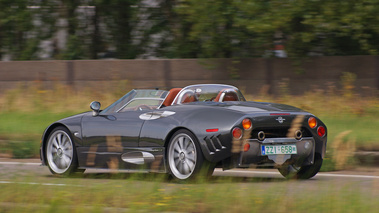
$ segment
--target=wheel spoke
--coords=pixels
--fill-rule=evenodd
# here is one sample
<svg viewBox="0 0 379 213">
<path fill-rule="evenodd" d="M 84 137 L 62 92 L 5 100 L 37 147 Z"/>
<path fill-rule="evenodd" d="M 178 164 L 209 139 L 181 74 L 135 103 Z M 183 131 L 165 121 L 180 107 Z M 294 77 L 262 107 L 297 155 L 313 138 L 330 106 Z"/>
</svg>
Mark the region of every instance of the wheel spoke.
<svg viewBox="0 0 379 213">
<path fill-rule="evenodd" d="M 184 138 L 182 137 L 180 137 L 178 141 L 178 145 L 181 151 L 183 148 L 183 142 Z"/>
<path fill-rule="evenodd" d="M 176 153 L 180 153 L 180 149 L 178 145 L 175 145 L 174 150 Z"/>
<path fill-rule="evenodd" d="M 52 148 L 51 153 L 53 155 L 57 153 L 57 149 L 56 148 Z"/>
<path fill-rule="evenodd" d="M 62 134 L 60 133 L 56 135 L 58 136 L 55 138 L 57 138 L 58 146 L 60 147 L 62 144 L 62 140 L 61 142 L 62 138 Z"/>
<path fill-rule="evenodd" d="M 178 170 L 180 174 L 183 174 L 183 165 L 182 161 L 179 161 L 179 163 Z"/>
<path fill-rule="evenodd" d="M 179 159 L 179 157 L 180 153 L 173 153 L 174 160 L 175 159 Z"/>
<path fill-rule="evenodd" d="M 70 158 L 71 160 L 73 156 L 73 152 L 68 151 L 70 152 L 65 151 L 63 154 L 63 156 L 66 156 Z"/>
<path fill-rule="evenodd" d="M 179 165 L 181 162 L 178 157 L 174 162 L 175 163 L 175 167 L 179 170 Z"/>
<path fill-rule="evenodd" d="M 59 169 L 60 165 L 60 159 L 57 154 L 53 159 L 53 162 Z"/>
<path fill-rule="evenodd" d="M 56 162 L 59 157 L 57 154 L 53 154 L 52 152 L 52 158 L 53 162 Z"/>
<path fill-rule="evenodd" d="M 67 143 L 66 145 L 61 148 L 65 151 L 69 151 L 72 150 L 72 147 L 70 143 Z"/>
<path fill-rule="evenodd" d="M 188 160 L 186 160 L 185 163 L 188 167 L 188 173 L 192 172 L 194 165 L 194 163 Z"/>
<path fill-rule="evenodd" d="M 64 154 L 63 157 L 63 158 L 69 162 L 72 160 L 72 155 L 68 154 Z"/>
<path fill-rule="evenodd" d="M 187 164 L 185 160 L 183 163 L 183 171 L 184 173 L 182 174 L 189 174 L 190 172 L 190 168 L 188 164 Z"/>
<path fill-rule="evenodd" d="M 186 154 L 189 155 L 193 154 L 195 150 L 193 146 L 190 147 L 190 148 L 186 150 Z"/>
<path fill-rule="evenodd" d="M 185 158 L 194 163 L 196 162 L 195 157 L 194 155 L 189 155 Z"/>
<path fill-rule="evenodd" d="M 56 136 L 53 140 L 52 146 L 56 149 L 60 148 L 59 147 Z"/>
<path fill-rule="evenodd" d="M 188 138 L 185 138 L 188 140 L 185 140 L 185 150 L 189 150 L 188 149 L 192 144 Z"/>
<path fill-rule="evenodd" d="M 62 156 L 62 160 L 64 163 L 64 168 L 67 168 L 69 164 L 71 161 L 71 157 L 67 156 L 68 155 L 64 155 Z"/>
<path fill-rule="evenodd" d="M 67 147 L 68 139 L 67 137 L 63 136 L 62 137 L 62 147 Z"/>
</svg>

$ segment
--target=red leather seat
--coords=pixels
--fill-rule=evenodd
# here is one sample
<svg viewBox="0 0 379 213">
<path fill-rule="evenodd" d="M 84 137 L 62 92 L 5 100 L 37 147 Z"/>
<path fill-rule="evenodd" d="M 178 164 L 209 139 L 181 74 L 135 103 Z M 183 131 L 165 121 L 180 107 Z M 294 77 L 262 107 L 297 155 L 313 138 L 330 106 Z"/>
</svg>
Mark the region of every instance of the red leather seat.
<svg viewBox="0 0 379 213">
<path fill-rule="evenodd" d="M 239 99 L 237 93 L 234 91 L 229 89 L 225 89 L 221 91 L 220 91 L 216 98 L 213 100 L 216 102 L 235 101 L 239 101 Z"/>
<path fill-rule="evenodd" d="M 193 94 L 189 94 L 191 95 L 187 95 L 182 102 L 182 103 L 186 103 L 193 102 L 197 101 L 197 99 L 195 95 Z"/>
<path fill-rule="evenodd" d="M 224 97 L 222 101 L 224 102 L 227 101 L 238 101 L 238 97 L 236 93 L 234 92 L 226 92 Z"/>
<path fill-rule="evenodd" d="M 172 88 L 169 92 L 169 93 L 163 103 L 162 106 L 171 106 L 172 104 L 172 103 L 177 95 L 182 89 L 183 88 Z"/>
</svg>

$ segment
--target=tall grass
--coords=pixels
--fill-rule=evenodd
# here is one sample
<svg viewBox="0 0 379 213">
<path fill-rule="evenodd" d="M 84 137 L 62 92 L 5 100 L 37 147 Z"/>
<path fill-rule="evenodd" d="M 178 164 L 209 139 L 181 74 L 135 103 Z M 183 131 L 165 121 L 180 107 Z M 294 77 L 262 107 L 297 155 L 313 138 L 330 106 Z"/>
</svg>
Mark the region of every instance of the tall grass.
<svg viewBox="0 0 379 213">
<path fill-rule="evenodd" d="M 104 107 L 112 103 L 131 89 L 129 82 L 125 81 L 99 82 L 93 85 L 73 88 L 65 84 L 58 82 L 47 84 L 43 82 L 36 82 L 29 84 L 20 84 L 17 88 L 6 91 L 0 95 L 0 139 L 7 140 L 34 141 L 39 142 L 41 134 L 48 124 L 54 121 L 67 116 L 85 111 L 89 111 L 89 103 L 94 100 L 100 101 Z M 328 127 L 328 143 L 331 144 L 339 134 L 346 131 L 351 131 L 343 139 L 347 141 L 355 141 L 355 149 L 362 150 L 379 150 L 379 141 L 377 140 L 376 133 L 379 128 L 379 119 L 372 119 L 379 116 L 379 101 L 376 95 L 372 95 L 364 96 L 355 94 L 354 89 L 355 75 L 346 72 L 341 79 L 342 90 L 336 90 L 337 86 L 331 84 L 325 89 L 313 89 L 300 96 L 296 96 L 289 94 L 289 87 L 288 82 L 284 81 L 280 86 L 280 94 L 275 96 L 267 94 L 267 88 L 256 94 L 245 94 L 246 98 L 251 101 L 276 102 L 295 106 L 305 110 L 311 112 L 322 119 Z M 0 145 L 0 153 L 4 146 Z"/>
<path fill-rule="evenodd" d="M 0 113 L 19 112 L 37 113 L 40 112 L 51 112 L 55 113 L 66 112 L 78 112 L 89 109 L 90 102 L 94 100 L 100 100 L 105 106 L 110 104 L 130 90 L 130 86 L 127 80 L 121 80 L 123 81 L 103 82 L 99 82 L 95 85 L 79 88 L 81 89 L 76 89 L 71 86 L 64 84 L 60 82 L 56 82 L 51 85 L 46 85 L 42 82 L 36 82 L 29 84 L 20 84 L 15 89 L 11 89 L 6 91 L 0 95 Z"/>
</svg>

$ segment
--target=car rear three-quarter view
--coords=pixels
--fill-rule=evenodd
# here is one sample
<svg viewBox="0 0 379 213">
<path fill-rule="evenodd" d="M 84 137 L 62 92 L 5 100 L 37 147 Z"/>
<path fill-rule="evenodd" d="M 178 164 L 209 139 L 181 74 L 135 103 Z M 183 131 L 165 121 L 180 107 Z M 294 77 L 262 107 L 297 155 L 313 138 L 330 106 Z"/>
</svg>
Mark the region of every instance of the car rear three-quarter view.
<svg viewBox="0 0 379 213">
<path fill-rule="evenodd" d="M 326 148 L 327 139 L 326 138 L 326 128 L 324 124 L 313 115 L 305 112 L 294 111 L 289 109 L 285 110 L 286 106 L 280 105 L 275 106 L 272 104 L 262 104 L 267 106 L 266 112 L 247 113 L 232 129 L 232 157 L 231 159 L 232 167 L 249 168 L 249 167 L 262 168 L 266 167 L 271 168 L 278 168 L 279 172 L 287 178 L 292 178 L 307 179 L 312 177 L 317 174 L 321 167 Z"/>
<path fill-rule="evenodd" d="M 278 168 L 279 172 L 287 178 L 296 178 L 305 179 L 313 177 L 320 170 L 326 149 L 327 133 L 325 124 L 312 114 L 287 105 L 246 101 L 240 91 L 234 86 L 215 84 L 201 84 L 168 90 L 133 90 L 102 111 L 99 101 L 91 103 L 92 112 L 84 113 L 55 122 L 46 129 L 42 138 L 41 153 L 42 163 L 48 166 L 52 173 L 60 175 L 68 175 L 75 172 L 82 172 L 88 168 L 107 168 L 125 170 L 139 170 L 166 173 L 179 180 L 193 179 L 198 176 L 210 175 L 216 166 L 224 169 L 239 168 Z"/>
</svg>

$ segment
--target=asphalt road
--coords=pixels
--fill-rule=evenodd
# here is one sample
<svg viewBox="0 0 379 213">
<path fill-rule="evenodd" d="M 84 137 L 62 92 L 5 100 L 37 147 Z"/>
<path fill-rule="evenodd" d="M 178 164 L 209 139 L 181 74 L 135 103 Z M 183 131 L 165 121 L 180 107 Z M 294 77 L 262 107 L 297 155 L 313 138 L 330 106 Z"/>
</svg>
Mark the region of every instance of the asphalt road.
<svg viewBox="0 0 379 213">
<path fill-rule="evenodd" d="M 30 180 L 33 179 L 37 179 L 46 184 L 49 184 L 50 179 L 55 179 L 46 166 L 41 166 L 39 159 L 22 159 L 18 160 L 10 159 L 0 159 L 0 184 L 15 183 L 11 181 L 16 177 L 19 179 L 24 176 Z M 326 172 L 321 172 L 308 181 L 317 181 L 322 182 L 325 184 L 339 184 L 343 185 L 350 184 L 357 184 L 362 185 L 364 191 L 364 187 L 369 187 L 372 191 L 372 185 L 364 183 L 379 182 L 379 168 L 372 167 L 370 168 L 362 168 L 348 171 Z M 242 180 L 258 178 L 262 180 L 262 178 L 280 181 L 285 181 L 285 180 L 276 169 L 236 169 L 223 171 L 217 168 L 213 174 L 213 178 L 226 177 L 224 176 L 239 178 Z M 85 178 L 90 175 L 107 174 L 112 174 L 112 171 L 97 169 L 87 169 L 83 176 Z M 30 184 L 34 184 L 31 180 Z M 27 184 L 27 182 L 23 182 L 23 184 Z"/>
</svg>

